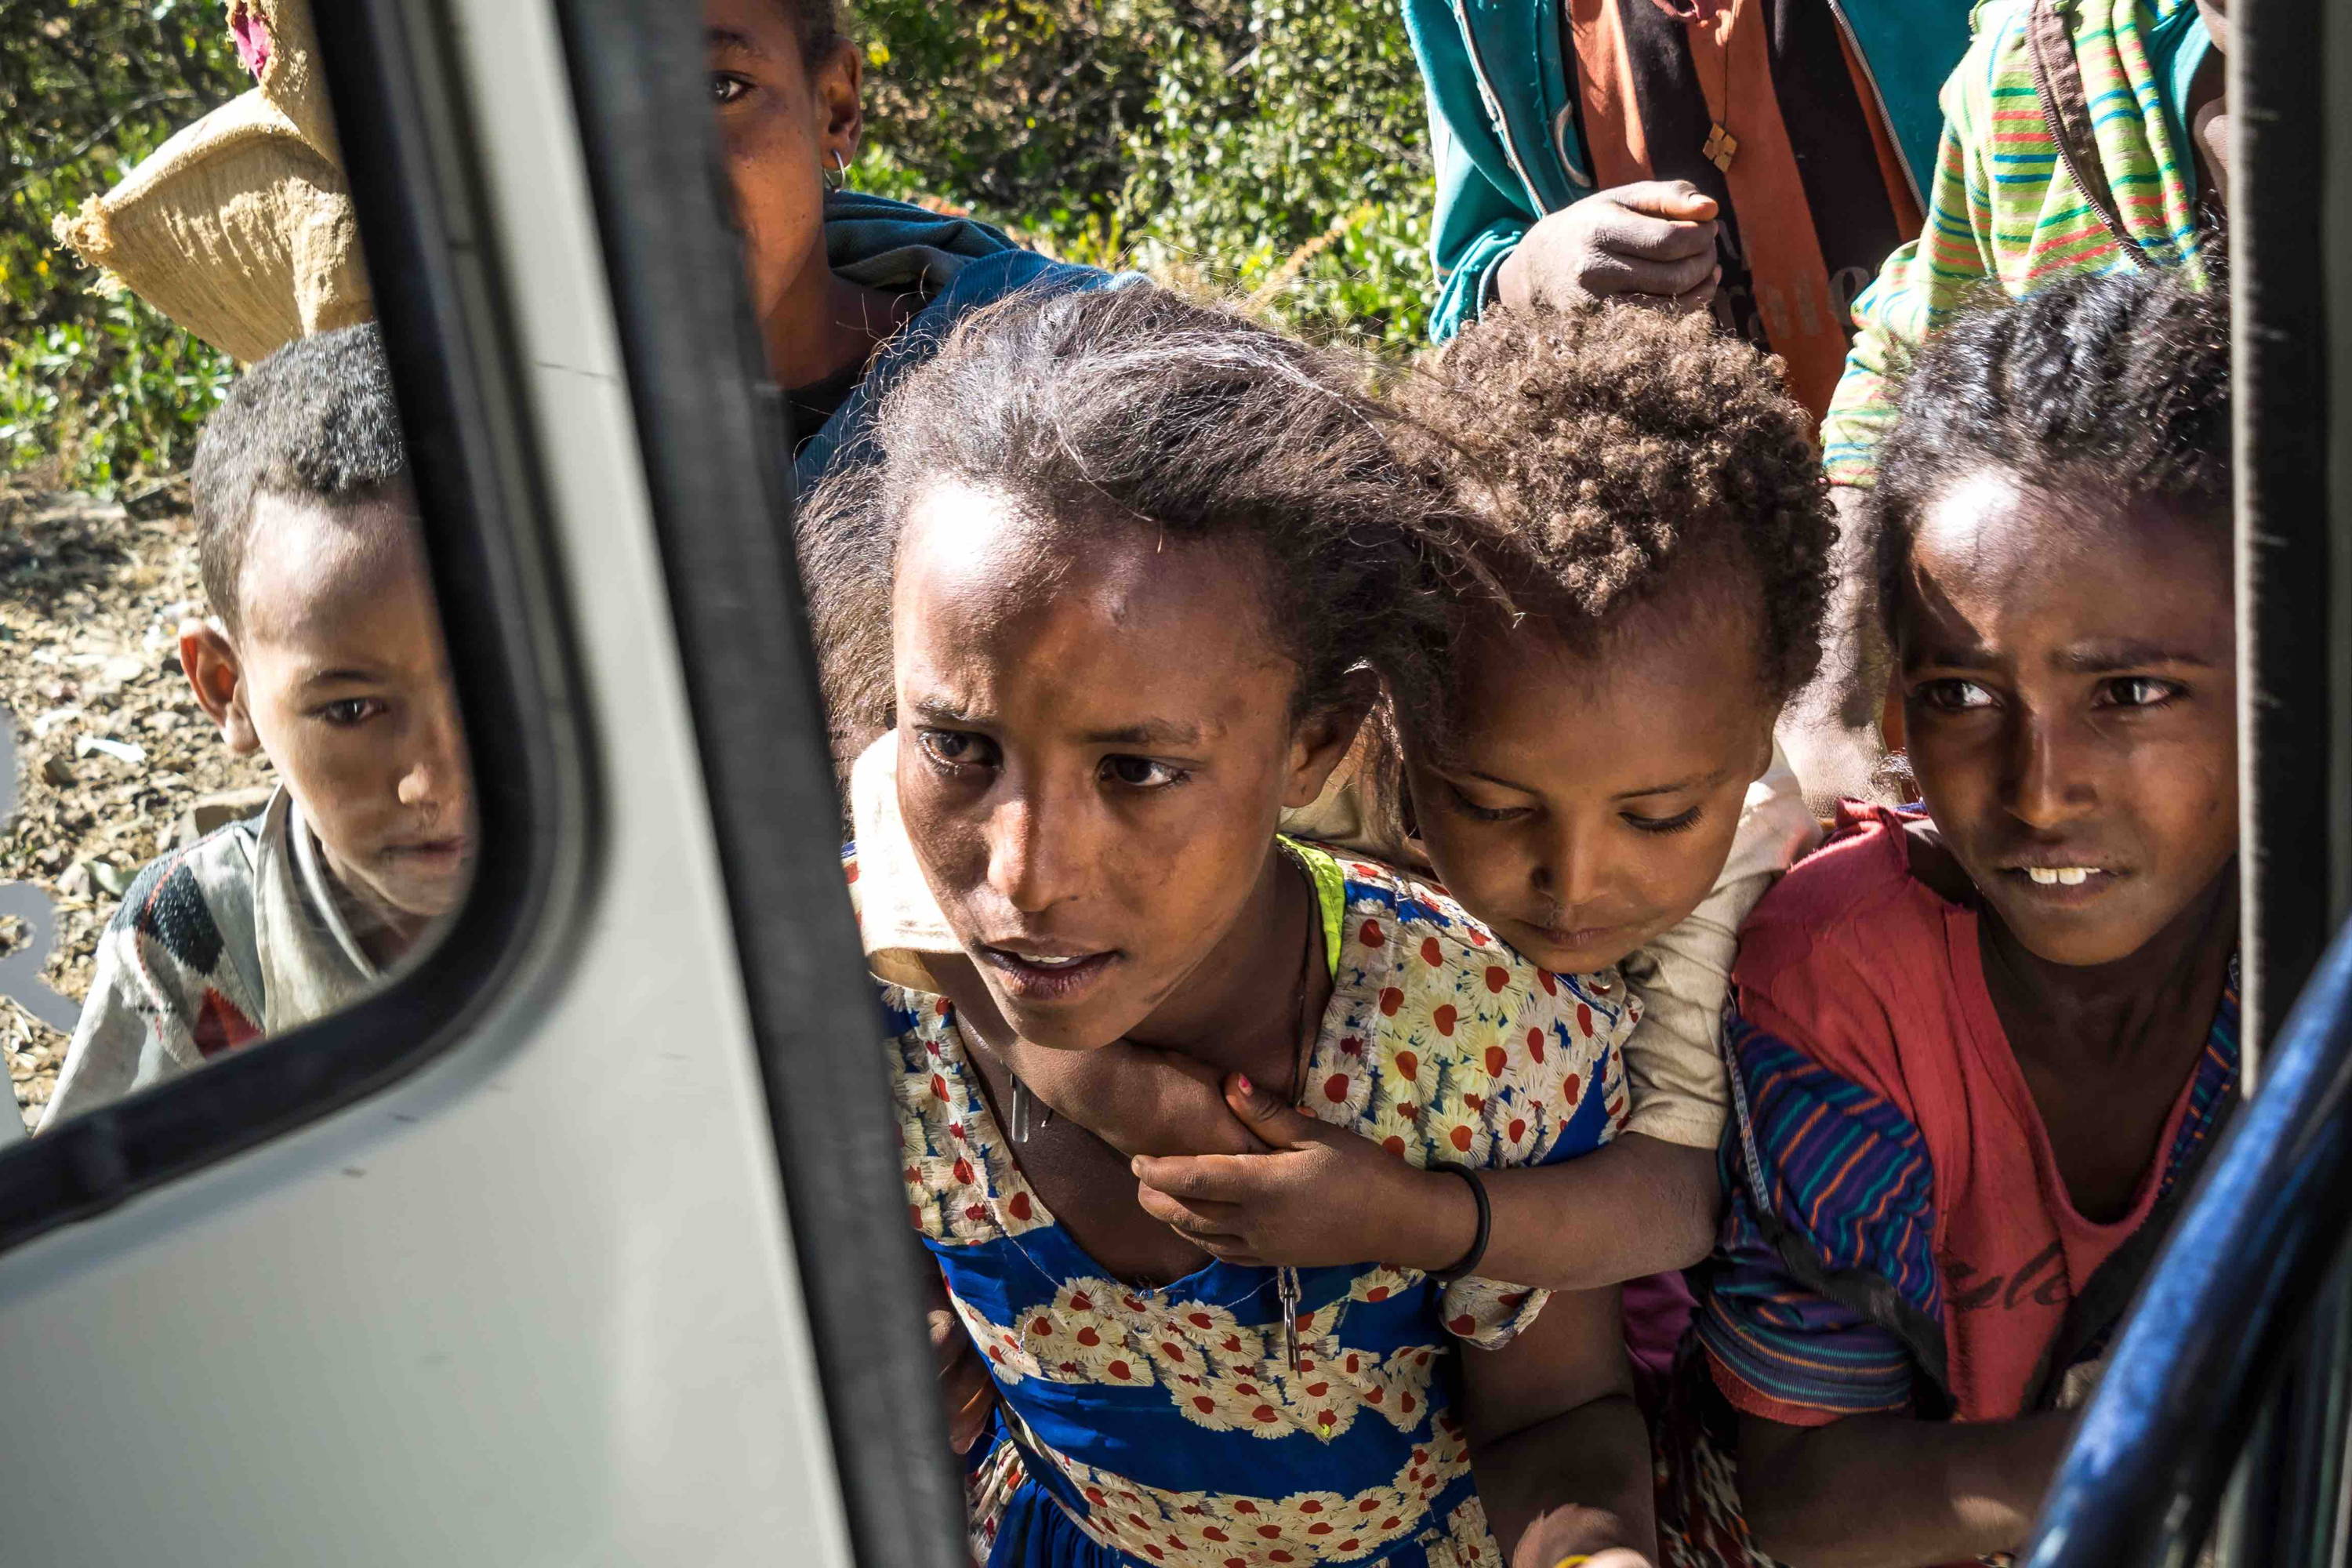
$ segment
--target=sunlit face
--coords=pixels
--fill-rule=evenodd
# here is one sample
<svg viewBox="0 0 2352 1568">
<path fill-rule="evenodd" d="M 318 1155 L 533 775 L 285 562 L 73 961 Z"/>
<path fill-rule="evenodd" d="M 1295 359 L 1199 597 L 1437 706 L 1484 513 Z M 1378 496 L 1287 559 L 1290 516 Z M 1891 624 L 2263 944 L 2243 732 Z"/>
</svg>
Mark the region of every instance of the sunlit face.
<svg viewBox="0 0 2352 1568">
<path fill-rule="evenodd" d="M 824 172 L 854 155 L 861 121 L 857 110 L 861 63 L 856 47 L 845 44 L 812 72 L 803 59 L 796 24 L 783 0 L 705 0 L 706 51 L 737 220 L 741 230 L 755 314 L 765 324 L 799 292 L 823 288 L 827 271 L 823 230 Z M 777 375 L 793 384 L 830 367 L 776 367 Z"/>
<path fill-rule="evenodd" d="M 1696 599 L 1675 598 L 1637 607 L 1595 655 L 1575 653 L 1532 617 L 1514 628 L 1498 625 L 1473 637 L 1454 680 L 1453 742 L 1433 752 L 1407 739 L 1406 771 L 1421 836 L 1439 878 L 1467 909 L 1525 956 L 1554 973 L 1586 973 L 1612 965 L 1688 916 L 1712 888 L 1727 859 L 1748 785 L 1769 766 L 1775 710 L 1759 678 L 1754 617 L 1721 602 L 1704 611 Z"/>
<path fill-rule="evenodd" d="M 2232 584 L 2225 537 L 2216 525 L 2143 503 L 2120 512 L 2100 510 L 2093 498 L 2037 493 L 1990 471 L 1951 486 L 1925 510 L 1901 588 L 1899 655 L 1911 761 L 1933 820 L 1995 914 L 2031 952 L 2054 963 L 2086 966 L 2136 952 L 2224 874 L 2238 843 Z"/>
<path fill-rule="evenodd" d="M 466 753 L 434 601 L 405 502 L 389 499 L 345 504 L 368 517 L 337 517 L 317 500 L 265 494 L 257 500 L 238 594 L 238 622 L 231 649 L 236 684 L 220 721 L 232 750 L 266 752 L 323 849 L 330 869 L 365 910 L 404 935 L 453 909 L 466 889 L 473 856 L 472 799 Z M 183 647 L 202 696 L 207 681 Z"/>
<path fill-rule="evenodd" d="M 1312 799 L 1338 751 L 1318 756 L 1290 718 L 1297 669 L 1268 632 L 1261 586 L 1267 565 L 1255 549 L 1168 541 L 1149 528 L 1090 530 L 1083 539 L 1019 516 L 994 493 L 941 485 L 911 510 L 899 547 L 893 614 L 901 813 L 927 880 L 1005 1018 L 1028 1041 L 1060 1048 L 1097 1048 L 1136 1030 L 1183 984 L 1234 926 L 1265 871 L 1280 810 Z"/>
</svg>

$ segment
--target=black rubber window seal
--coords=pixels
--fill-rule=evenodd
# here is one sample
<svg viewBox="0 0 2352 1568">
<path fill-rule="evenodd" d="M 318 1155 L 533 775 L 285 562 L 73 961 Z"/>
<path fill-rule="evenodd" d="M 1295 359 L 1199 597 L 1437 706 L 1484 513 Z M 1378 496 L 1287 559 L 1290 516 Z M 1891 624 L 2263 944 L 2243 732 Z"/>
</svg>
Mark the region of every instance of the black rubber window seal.
<svg viewBox="0 0 2352 1568">
<path fill-rule="evenodd" d="M 950 1450 L 919 1305 L 922 1257 L 907 1224 L 899 1135 L 887 1094 L 881 1010 L 864 969 L 838 855 L 842 818 L 793 544 L 791 440 L 782 397 L 765 374 L 730 221 L 698 7 L 659 0 L 556 0 L 692 710 L 840 1482 L 856 1559 L 875 1568 L 948 1568 L 963 1563 L 961 1478 Z"/>
</svg>

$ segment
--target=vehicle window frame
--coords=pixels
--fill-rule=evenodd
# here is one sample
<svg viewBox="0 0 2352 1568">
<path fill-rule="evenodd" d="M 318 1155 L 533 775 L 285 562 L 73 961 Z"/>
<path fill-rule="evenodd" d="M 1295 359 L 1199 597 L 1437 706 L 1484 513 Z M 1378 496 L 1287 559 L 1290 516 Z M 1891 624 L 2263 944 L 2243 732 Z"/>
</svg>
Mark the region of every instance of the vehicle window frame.
<svg viewBox="0 0 2352 1568">
<path fill-rule="evenodd" d="M 0 1253 L 265 1143 L 392 1086 L 465 1039 L 470 1023 L 514 983 L 529 947 L 558 941 L 583 868 L 591 796 L 587 755 L 569 725 L 568 671 L 554 611 L 532 451 L 524 437 L 519 379 L 489 258 L 480 244 L 482 201 L 456 151 L 468 145 L 444 33 L 372 5 L 318 6 L 315 26 L 408 449 L 425 548 L 473 769 L 478 848 L 467 896 L 431 944 L 377 992 L 341 1013 L 253 1044 L 0 1150 Z"/>
<path fill-rule="evenodd" d="M 554 0 L 584 142 L 589 180 L 723 874 L 853 1552 L 858 1562 L 894 1568 L 953 1568 L 968 1561 L 961 1474 L 951 1448 L 921 1312 L 922 1271 L 933 1268 L 907 1223 L 901 1138 L 887 1095 L 883 1045 L 889 1034 L 857 940 L 840 857 L 843 815 L 795 552 L 793 432 L 784 397 L 768 375 L 743 278 L 697 7 L 595 0 Z"/>
<path fill-rule="evenodd" d="M 2233 1116 L 2115 1341 L 2095 1397 L 2019 1562 L 2030 1568 L 2188 1560 L 2210 1547 L 2219 1563 L 2322 1565 L 2339 1560 L 2347 1510 L 2345 1413 L 2352 1407 L 2352 1268 L 2343 1226 L 2342 922 L 2352 889 L 2352 543 L 2339 502 L 2351 496 L 2340 432 L 2347 356 L 2337 239 L 2352 230 L 2341 174 L 2326 174 L 2314 200 L 2314 151 L 2352 145 L 2329 93 L 2331 66 L 2352 60 L 2352 37 L 2320 0 L 2248 0 L 2231 8 L 2230 255 L 2233 362 L 2242 908 L 2241 1045 L 2247 1101 Z"/>
</svg>

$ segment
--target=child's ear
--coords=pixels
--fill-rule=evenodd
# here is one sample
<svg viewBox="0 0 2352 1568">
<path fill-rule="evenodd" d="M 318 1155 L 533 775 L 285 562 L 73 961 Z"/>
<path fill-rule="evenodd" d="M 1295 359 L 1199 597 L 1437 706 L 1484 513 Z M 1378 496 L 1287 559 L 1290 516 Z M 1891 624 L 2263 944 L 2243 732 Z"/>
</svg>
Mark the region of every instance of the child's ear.
<svg viewBox="0 0 2352 1568">
<path fill-rule="evenodd" d="M 818 117 L 820 157 L 824 171 L 829 176 L 856 159 L 863 133 L 862 79 L 864 56 L 856 44 L 845 39 L 837 42 L 814 76 L 814 96 Z"/>
<path fill-rule="evenodd" d="M 181 664 L 201 707 L 220 730 L 226 744 L 235 756 L 251 756 L 260 746 L 248 710 L 241 666 L 235 647 L 221 631 L 203 620 L 184 620 L 178 630 Z"/>
<path fill-rule="evenodd" d="M 1311 805 L 1353 743 L 1380 691 L 1379 679 L 1371 670 L 1360 668 L 1348 673 L 1343 699 L 1302 720 L 1294 732 L 1290 779 L 1282 803 L 1287 810 Z"/>
<path fill-rule="evenodd" d="M 1771 770 L 1777 748 L 1777 735 L 1780 719 L 1785 710 L 1785 703 L 1773 703 L 1766 715 L 1759 742 L 1759 755 L 1754 770 L 1748 776 L 1750 782 L 1759 779 Z"/>
</svg>

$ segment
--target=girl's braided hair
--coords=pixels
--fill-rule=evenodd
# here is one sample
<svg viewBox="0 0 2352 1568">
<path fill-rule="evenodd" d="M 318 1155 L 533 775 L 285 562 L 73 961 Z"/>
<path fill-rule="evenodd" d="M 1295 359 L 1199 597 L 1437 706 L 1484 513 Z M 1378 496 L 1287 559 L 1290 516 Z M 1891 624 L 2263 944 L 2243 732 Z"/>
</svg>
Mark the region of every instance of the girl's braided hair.
<svg viewBox="0 0 2352 1568">
<path fill-rule="evenodd" d="M 2229 540 L 2232 488 L 2229 332 L 2226 304 L 2216 293 L 2194 291 L 2170 273 L 2134 272 L 2069 279 L 2020 300 L 1991 300 L 1957 318 L 1924 345 L 1902 379 L 1896 422 L 1881 448 L 1868 512 L 1877 530 L 1881 610 L 1896 633 L 1905 596 L 1898 591 L 1919 515 L 1953 483 L 1990 469 L 2045 493 L 2090 495 L 2121 509 L 2144 499 L 2162 501 L 2186 518 L 2210 523 L 2219 542 Z"/>
<path fill-rule="evenodd" d="M 1265 624 L 1297 666 L 1296 712 L 1329 711 L 1350 700 L 1349 670 L 1369 662 L 1398 690 L 1421 694 L 1447 611 L 1426 563 L 1450 538 L 1439 494 L 1398 460 L 1391 439 L 1395 418 L 1368 394 L 1364 364 L 1154 285 L 1029 292 L 965 316 L 931 358 L 887 394 L 865 439 L 845 451 L 804 514 L 800 541 L 838 749 L 852 753 L 893 720 L 889 599 L 898 526 L 920 495 L 943 483 L 994 492 L 1023 512 L 1077 530 L 1148 529 L 1171 537 L 1243 542 L 1262 551 Z"/>
</svg>

